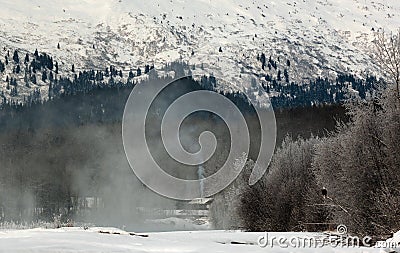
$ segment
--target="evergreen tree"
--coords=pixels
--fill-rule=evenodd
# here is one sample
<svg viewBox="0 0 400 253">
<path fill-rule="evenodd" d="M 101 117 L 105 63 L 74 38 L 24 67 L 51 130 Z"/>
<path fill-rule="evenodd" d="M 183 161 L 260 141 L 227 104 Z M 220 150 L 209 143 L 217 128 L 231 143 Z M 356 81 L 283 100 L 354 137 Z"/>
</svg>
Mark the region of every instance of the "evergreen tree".
<svg viewBox="0 0 400 253">
<path fill-rule="evenodd" d="M 0 61 L 0 73 L 4 72 L 5 68 L 5 67 L 4 63 Z"/>
<path fill-rule="evenodd" d="M 37 84 L 36 75 L 37 74 L 33 74 L 31 77 L 31 82 L 36 85 Z"/>
<path fill-rule="evenodd" d="M 17 65 L 15 69 L 15 73 L 18 74 L 19 74 L 21 70 L 20 65 Z"/>
<path fill-rule="evenodd" d="M 140 67 L 138 67 L 137 72 L 137 76 L 141 76 L 141 71 Z"/>
<path fill-rule="evenodd" d="M 286 83 L 289 83 L 289 75 L 287 69 L 284 69 L 284 75 Z"/>
<path fill-rule="evenodd" d="M 58 42 L 57 47 L 57 49 L 60 49 L 60 44 Z"/>
<path fill-rule="evenodd" d="M 75 72 L 75 68 L 73 63 L 72 66 L 72 70 L 70 70 L 74 73 Z"/>
<path fill-rule="evenodd" d="M 18 96 L 18 92 L 17 87 L 13 87 L 11 90 L 10 94 L 13 98 L 14 97 Z"/>
<path fill-rule="evenodd" d="M 17 86 L 18 85 L 17 82 L 16 78 L 11 78 L 10 80 L 10 84 L 14 86 Z"/>
<path fill-rule="evenodd" d="M 219 52 L 222 53 L 223 52 L 222 47 L 219 47 Z"/>
<path fill-rule="evenodd" d="M 111 87 L 114 87 L 115 83 L 113 76 L 111 76 L 108 81 L 108 85 Z"/>
<path fill-rule="evenodd" d="M 34 60 L 33 59 L 31 64 L 32 72 L 35 73 L 36 73 L 36 61 Z"/>
<path fill-rule="evenodd" d="M 50 57 L 48 59 L 48 65 L 47 66 L 49 70 L 53 70 L 54 64 L 53 63 L 53 59 L 54 58 Z"/>
<path fill-rule="evenodd" d="M 24 60 L 24 62 L 26 65 L 29 61 L 29 55 L 27 52 Z"/>
<path fill-rule="evenodd" d="M 113 76 L 114 75 L 113 66 L 110 66 L 109 69 L 110 76 Z"/>
<path fill-rule="evenodd" d="M 262 68 L 264 71 L 266 64 L 266 57 L 264 53 L 262 53 L 260 59 L 260 60 L 262 64 Z"/>
<path fill-rule="evenodd" d="M 25 85 L 27 88 L 30 88 L 28 76 L 28 71 L 25 69 L 24 79 Z"/>
<path fill-rule="evenodd" d="M 14 51 L 13 59 L 16 64 L 20 63 L 19 62 L 19 58 L 17 50 Z"/>
<path fill-rule="evenodd" d="M 265 88 L 266 92 L 267 93 L 269 94 L 270 92 L 270 86 L 268 85 L 266 85 L 266 90 Z"/>
<path fill-rule="evenodd" d="M 52 72 L 53 71 L 50 71 L 49 76 L 49 81 L 52 82 L 54 80 L 54 76 Z"/>
<path fill-rule="evenodd" d="M 45 82 L 46 82 L 47 78 L 47 73 L 45 69 L 42 74 L 42 81 Z"/>
<path fill-rule="evenodd" d="M 129 77 L 130 79 L 134 78 L 134 75 L 131 69 L 129 72 Z"/>
</svg>

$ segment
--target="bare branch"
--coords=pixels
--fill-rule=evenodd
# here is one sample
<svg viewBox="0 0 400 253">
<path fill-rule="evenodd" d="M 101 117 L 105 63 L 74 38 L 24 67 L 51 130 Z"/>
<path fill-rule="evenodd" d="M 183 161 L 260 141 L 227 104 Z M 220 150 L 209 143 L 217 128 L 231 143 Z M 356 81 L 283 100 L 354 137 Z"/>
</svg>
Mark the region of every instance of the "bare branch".
<svg viewBox="0 0 400 253">
<path fill-rule="evenodd" d="M 375 45 L 374 52 L 374 57 L 375 59 L 382 69 L 383 72 L 390 78 L 394 85 L 396 89 L 397 94 L 400 99 L 400 93 L 399 89 L 400 81 L 400 28 L 398 33 L 394 35 L 391 33 L 389 37 L 384 31 L 375 33 L 374 47 Z"/>
</svg>

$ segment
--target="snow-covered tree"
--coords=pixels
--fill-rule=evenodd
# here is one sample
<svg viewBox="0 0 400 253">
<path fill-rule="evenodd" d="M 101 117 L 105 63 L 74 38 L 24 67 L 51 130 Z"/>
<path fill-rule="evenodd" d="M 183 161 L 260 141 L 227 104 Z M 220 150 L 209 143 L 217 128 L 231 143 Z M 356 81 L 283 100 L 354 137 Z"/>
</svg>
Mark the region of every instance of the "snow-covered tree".
<svg viewBox="0 0 400 253">
<path fill-rule="evenodd" d="M 337 207 L 333 210 L 336 222 L 346 224 L 353 233 L 376 235 L 394 232 L 400 229 L 399 215 L 400 201 L 400 177 L 399 173 L 400 163 L 400 108 L 397 97 L 393 92 L 386 90 L 379 96 L 366 101 L 356 100 L 347 105 L 351 119 L 349 124 L 340 126 L 335 134 L 317 147 L 313 165 L 317 179 L 321 186 L 326 186 L 331 199 L 330 203 Z"/>
<path fill-rule="evenodd" d="M 378 66 L 383 70 L 390 80 L 394 85 L 396 89 L 398 96 L 400 96 L 400 92 L 399 88 L 400 84 L 400 29 L 396 34 L 388 34 L 383 31 L 376 33 L 374 43 L 374 57 L 377 62 Z"/>
<path fill-rule="evenodd" d="M 318 143 L 318 139 L 312 138 L 308 140 L 299 139 L 294 141 L 288 136 L 284 141 L 281 148 L 277 150 L 269 167 L 268 174 L 256 184 L 248 189 L 241 197 L 240 216 L 243 220 L 246 229 L 254 231 L 285 231 L 302 230 L 302 223 L 313 222 L 323 222 L 327 218 L 323 214 L 324 210 L 314 208 L 311 204 L 318 202 L 322 202 L 313 172 L 311 168 L 314 146 Z"/>
</svg>

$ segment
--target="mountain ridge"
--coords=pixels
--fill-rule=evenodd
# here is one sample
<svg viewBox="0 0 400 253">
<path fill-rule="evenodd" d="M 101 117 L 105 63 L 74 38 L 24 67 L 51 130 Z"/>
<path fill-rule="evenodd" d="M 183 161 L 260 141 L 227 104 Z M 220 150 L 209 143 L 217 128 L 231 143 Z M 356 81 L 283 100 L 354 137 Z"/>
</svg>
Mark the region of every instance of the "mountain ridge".
<svg viewBox="0 0 400 253">
<path fill-rule="evenodd" d="M 130 70 L 148 64 L 158 67 L 177 60 L 187 61 L 191 65 L 196 65 L 196 74 L 211 73 L 215 76 L 227 78 L 228 84 L 224 88 L 228 90 L 241 90 L 247 85 L 240 82 L 242 75 L 249 75 L 257 78 L 260 83 L 269 84 L 266 75 L 275 78 L 286 70 L 290 76 L 290 81 L 303 83 L 321 76 L 333 79 L 339 73 L 352 73 L 361 76 L 371 73 L 379 76 L 379 69 L 370 58 L 368 46 L 373 39 L 374 31 L 381 29 L 392 31 L 400 27 L 400 5 L 398 1 L 343 0 L 299 1 L 270 1 L 266 3 L 260 0 L 254 0 L 246 3 L 236 0 L 209 1 L 203 0 L 188 1 L 180 0 L 161 1 L 157 0 L 142 1 L 108 0 L 99 2 L 93 0 L 77 1 L 73 0 L 61 1 L 31 1 L 21 0 L 19 1 L 0 1 L 0 44 L 4 54 L 8 51 L 19 50 L 20 55 L 37 49 L 50 55 L 59 63 L 60 71 L 69 75 L 72 63 L 77 71 L 89 69 L 103 70 L 112 64 L 126 73 Z M 263 65 L 259 59 L 261 54 L 272 58 L 277 66 L 272 68 Z M 6 90 L 6 77 L 12 75 L 10 71 L 0 74 L 0 90 Z M 42 86 L 35 88 L 46 89 Z"/>
</svg>

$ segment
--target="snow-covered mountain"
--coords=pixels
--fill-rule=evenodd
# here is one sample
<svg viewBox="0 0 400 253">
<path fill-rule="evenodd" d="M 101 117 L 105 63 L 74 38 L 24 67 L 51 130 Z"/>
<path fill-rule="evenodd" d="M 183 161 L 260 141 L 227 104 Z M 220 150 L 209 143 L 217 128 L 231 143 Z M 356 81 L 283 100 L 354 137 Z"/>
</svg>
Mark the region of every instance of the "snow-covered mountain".
<svg viewBox="0 0 400 253">
<path fill-rule="evenodd" d="M 267 75 L 276 76 L 279 70 L 288 69 L 291 81 L 303 82 L 318 76 L 333 78 L 337 72 L 352 72 L 360 75 L 366 72 L 378 73 L 377 68 L 369 56 L 369 48 L 374 32 L 382 28 L 389 32 L 400 28 L 400 2 L 396 0 L 287 0 L 274 1 L 254 0 L 247 1 L 235 0 L 148 0 L 144 1 L 134 0 L 22 0 L 10 1 L 0 0 L 0 60 L 4 61 L 7 51 L 13 52 L 16 48 L 23 57 L 26 51 L 32 53 L 37 49 L 50 55 L 58 62 L 61 70 L 68 71 L 73 63 L 76 70 L 89 69 L 103 69 L 112 64 L 125 71 L 149 64 L 157 67 L 176 60 L 182 59 L 201 68 L 196 68 L 197 72 L 206 71 L 231 80 L 238 80 L 240 75 L 250 74 L 262 79 Z M 262 68 L 261 62 L 256 58 L 263 53 L 277 62 L 277 68 Z M 10 68 L 0 75 L 0 88 L 7 96 L 11 91 L 6 89 L 6 77 L 12 75 Z M 46 85 L 40 82 L 28 89 L 39 88 L 47 91 Z M 232 86 L 240 89 L 240 85 L 233 82 Z"/>
</svg>

